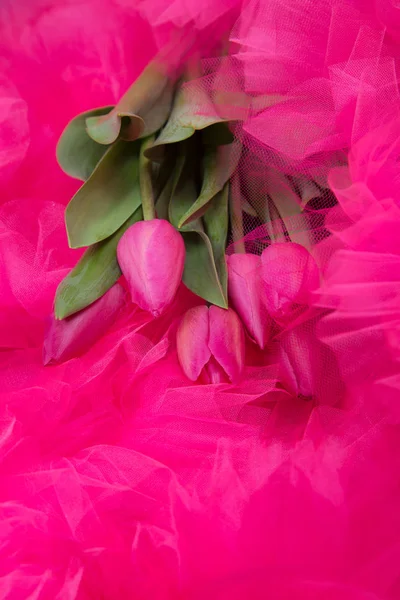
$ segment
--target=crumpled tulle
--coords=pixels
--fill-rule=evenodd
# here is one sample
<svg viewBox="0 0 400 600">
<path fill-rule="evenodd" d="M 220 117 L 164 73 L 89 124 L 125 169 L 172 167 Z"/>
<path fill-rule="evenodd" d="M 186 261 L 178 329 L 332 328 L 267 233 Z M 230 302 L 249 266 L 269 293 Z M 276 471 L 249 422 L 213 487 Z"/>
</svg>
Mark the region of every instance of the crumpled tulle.
<svg viewBox="0 0 400 600">
<path fill-rule="evenodd" d="M 263 353 L 247 338 L 244 377 L 236 384 L 200 385 L 187 379 L 178 362 L 175 339 L 181 316 L 199 301 L 182 286 L 170 311 L 156 320 L 129 304 L 90 350 L 63 363 L 42 367 L 42 349 L 45 327 L 57 285 L 77 260 L 80 252 L 68 250 L 62 212 L 75 187 L 57 168 L 54 156 L 56 139 L 67 121 L 78 112 L 115 101 L 156 50 L 149 22 L 155 11 L 159 28 L 192 23 L 200 31 L 225 14 L 226 4 L 213 14 L 208 3 L 173 2 L 160 11 L 160 2 L 133 3 L 105 1 L 15 2 L 2 0 L 0 16 L 3 73 L 0 104 L 1 173 L 0 248 L 0 596 L 6 600 L 75 600 L 136 598 L 146 600 L 243 600 L 397 600 L 400 596 L 399 442 L 400 260 L 400 224 L 396 61 L 398 9 L 394 2 L 326 1 L 245 2 L 232 34 L 239 55 L 216 66 L 229 69 L 241 63 L 242 87 L 228 77 L 214 89 L 227 93 L 242 91 L 246 99 L 272 92 L 284 95 L 287 102 L 261 111 L 250 109 L 243 125 L 247 147 L 240 166 L 241 177 L 255 173 L 252 201 L 258 208 L 268 194 L 261 184 L 266 160 L 292 177 L 299 206 L 306 195 L 302 177 L 316 165 L 325 165 L 325 176 L 314 187 L 327 201 L 285 220 L 284 226 L 305 243 L 319 267 L 322 281 L 306 307 L 288 324 L 273 322 L 270 339 Z M 258 254 L 275 238 L 282 243 L 285 237 L 279 217 L 267 229 L 247 216 L 245 248 Z M 348 167 L 334 152 L 350 149 Z M 208 91 L 215 79 L 205 77 Z"/>
<path fill-rule="evenodd" d="M 222 114 L 233 117 L 245 113 L 242 134 L 246 146 L 270 163 L 274 162 L 287 171 L 311 173 L 314 177 L 326 176 L 330 160 L 337 160 L 336 155 L 348 149 L 376 126 L 399 115 L 398 62 L 398 48 L 388 30 L 389 15 L 398 13 L 395 3 L 347 0 L 323 0 L 316 5 L 308 0 L 270 1 L 248 0 L 242 3 L 241 14 L 230 34 L 232 49 L 230 55 L 221 59 L 205 62 L 204 79 L 191 85 L 207 90 L 217 98 Z M 250 105 L 244 99 L 254 100 Z"/>
</svg>

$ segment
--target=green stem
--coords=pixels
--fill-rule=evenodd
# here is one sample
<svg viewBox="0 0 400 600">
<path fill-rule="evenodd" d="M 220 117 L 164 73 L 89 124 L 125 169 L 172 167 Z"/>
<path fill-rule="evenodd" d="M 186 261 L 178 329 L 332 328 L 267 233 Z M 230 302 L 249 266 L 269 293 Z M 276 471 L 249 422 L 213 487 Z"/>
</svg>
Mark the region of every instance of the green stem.
<svg viewBox="0 0 400 600">
<path fill-rule="evenodd" d="M 283 224 L 283 220 L 280 214 L 274 201 L 270 197 L 268 201 L 270 218 L 269 226 L 268 231 L 269 229 L 270 238 L 272 243 L 277 242 L 282 243 L 286 241 L 285 228 Z"/>
<path fill-rule="evenodd" d="M 155 218 L 155 206 L 154 193 L 152 183 L 152 162 L 145 155 L 145 150 L 151 147 L 154 142 L 155 136 L 151 136 L 144 139 L 141 146 L 139 166 L 140 170 L 140 190 L 142 202 L 143 216 L 144 220 L 151 220 Z"/>
<path fill-rule="evenodd" d="M 244 236 L 243 217 L 241 203 L 241 196 L 240 183 L 237 175 L 232 178 L 230 183 L 229 204 L 230 217 L 235 253 L 245 253 L 245 245 L 243 240 Z"/>
</svg>

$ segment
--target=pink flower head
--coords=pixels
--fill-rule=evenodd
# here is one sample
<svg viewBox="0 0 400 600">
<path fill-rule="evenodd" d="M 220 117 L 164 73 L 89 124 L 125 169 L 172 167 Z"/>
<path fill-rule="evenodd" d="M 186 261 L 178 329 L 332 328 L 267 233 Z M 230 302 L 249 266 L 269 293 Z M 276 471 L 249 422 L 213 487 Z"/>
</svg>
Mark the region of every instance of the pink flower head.
<svg viewBox="0 0 400 600">
<path fill-rule="evenodd" d="M 269 338 L 271 327 L 271 319 L 266 309 L 263 299 L 263 284 L 261 276 L 261 258 L 253 254 L 234 254 L 228 257 L 227 256 L 229 284 L 229 295 L 233 305 L 253 340 L 263 349 L 266 345 Z"/>
<path fill-rule="evenodd" d="M 126 293 L 123 287 L 117 283 L 98 300 L 79 312 L 63 320 L 58 320 L 52 315 L 49 320 L 45 334 L 43 349 L 43 364 L 64 362 L 85 352 L 100 338 L 101 338 L 114 322 L 121 309 L 126 303 Z"/>
<path fill-rule="evenodd" d="M 218 383 L 225 380 L 227 376 L 230 381 L 235 382 L 239 377 L 243 369 L 245 349 L 243 326 L 236 313 L 230 308 L 226 310 L 215 306 L 208 307 L 203 305 L 192 308 L 186 312 L 179 326 L 177 333 L 177 346 L 178 358 L 183 370 L 189 379 L 196 382 L 204 368 L 211 383 Z"/>
<path fill-rule="evenodd" d="M 315 353 L 315 343 L 313 346 L 311 333 L 303 328 L 295 331 L 290 330 L 281 337 L 280 344 L 280 366 L 282 382 L 287 390 L 294 396 L 300 396 L 304 398 L 310 399 L 314 396 L 315 363 L 313 350 Z"/>
<path fill-rule="evenodd" d="M 129 285 L 132 301 L 144 310 L 151 312 L 154 316 L 158 316 L 166 310 L 173 300 L 176 294 L 182 278 L 185 256 L 185 249 L 182 236 L 167 220 L 154 219 L 147 221 L 141 221 L 132 225 L 123 235 L 118 245 L 117 251 L 118 261 L 122 271 Z"/>
<path fill-rule="evenodd" d="M 297 305 L 306 305 L 310 303 L 312 293 L 319 285 L 319 273 L 317 265 L 310 253 L 301 245 L 294 243 L 277 243 L 271 245 L 264 250 L 261 256 L 261 273 L 264 284 L 264 299 L 267 309 L 271 316 L 278 320 L 291 314 Z"/>
</svg>

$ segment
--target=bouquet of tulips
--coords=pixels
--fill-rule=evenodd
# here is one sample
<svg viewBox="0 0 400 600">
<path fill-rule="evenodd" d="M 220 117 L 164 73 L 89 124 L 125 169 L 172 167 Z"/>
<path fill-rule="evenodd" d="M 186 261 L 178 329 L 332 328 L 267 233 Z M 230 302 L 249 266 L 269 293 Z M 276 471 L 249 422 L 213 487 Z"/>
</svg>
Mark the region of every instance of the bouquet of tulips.
<svg viewBox="0 0 400 600">
<path fill-rule="evenodd" d="M 295 195 L 288 194 L 290 184 L 275 171 L 265 171 L 275 195 L 258 211 L 236 193 L 241 149 L 240 137 L 233 134 L 235 122 L 222 115 L 223 108 L 205 94 L 194 93 L 187 75 L 175 80 L 156 59 L 140 75 L 116 106 L 99 108 L 79 115 L 68 124 L 59 141 L 57 155 L 60 166 L 68 174 L 85 182 L 66 207 L 65 220 L 70 248 L 88 247 L 74 268 L 58 287 L 55 299 L 54 316 L 45 341 L 45 362 L 65 360 L 78 341 L 86 322 L 90 340 L 94 341 L 109 325 L 125 300 L 123 289 L 117 282 L 123 274 L 133 304 L 157 318 L 168 310 L 182 282 L 198 299 L 198 305 L 188 310 L 183 316 L 176 335 L 178 358 L 185 373 L 193 382 L 206 373 L 206 381 L 238 381 L 244 364 L 245 334 L 263 350 L 267 345 L 274 322 L 281 324 L 308 304 L 311 294 L 319 285 L 318 267 L 304 244 L 294 243 L 286 229 L 276 232 L 276 243 L 265 247 L 260 254 L 246 253 L 242 216 L 246 212 L 271 229 L 274 225 L 268 211 L 287 217 L 299 211 Z"/>
</svg>

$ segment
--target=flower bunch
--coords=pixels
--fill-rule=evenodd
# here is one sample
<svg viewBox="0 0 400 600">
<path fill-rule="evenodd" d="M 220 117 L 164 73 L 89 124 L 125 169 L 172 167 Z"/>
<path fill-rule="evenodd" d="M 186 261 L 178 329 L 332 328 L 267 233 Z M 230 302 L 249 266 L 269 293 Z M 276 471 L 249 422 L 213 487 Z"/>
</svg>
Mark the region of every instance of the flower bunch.
<svg viewBox="0 0 400 600">
<path fill-rule="evenodd" d="M 190 86 L 190 70 L 175 78 L 155 59 L 140 75 L 116 106 L 99 108 L 77 116 L 67 125 L 58 144 L 57 155 L 60 166 L 68 174 L 84 182 L 66 208 L 65 219 L 70 248 L 87 248 L 75 267 L 60 284 L 56 292 L 54 317 L 46 339 L 46 362 L 68 356 L 68 349 L 59 347 L 59 320 L 65 320 L 62 330 L 73 328 L 73 339 L 92 322 L 102 318 L 98 301 L 117 285 L 120 276 L 124 274 L 132 303 L 156 318 L 168 311 L 182 283 L 199 297 L 199 306 L 188 311 L 182 318 L 176 337 L 178 357 L 184 372 L 194 382 L 201 376 L 206 382 L 237 381 L 245 363 L 245 335 L 263 350 L 268 345 L 273 323 L 282 324 L 302 306 L 306 305 L 319 280 L 318 268 L 304 245 L 293 242 L 288 234 L 274 239 L 260 254 L 247 253 L 242 243 L 235 245 L 236 252 L 227 254 L 227 246 L 233 234 L 242 231 L 243 210 L 256 214 L 248 203 L 243 206 L 235 191 L 234 179 L 241 153 L 241 143 L 232 133 L 232 126 L 206 94 L 200 99 Z M 287 184 L 285 180 L 274 184 L 268 201 L 281 218 L 299 210 L 293 195 L 288 201 Z M 260 223 L 268 223 L 267 215 L 257 214 Z M 270 184 L 275 175 L 266 173 Z M 119 311 L 120 300 L 114 307 Z"/>
</svg>

